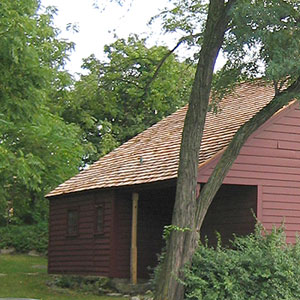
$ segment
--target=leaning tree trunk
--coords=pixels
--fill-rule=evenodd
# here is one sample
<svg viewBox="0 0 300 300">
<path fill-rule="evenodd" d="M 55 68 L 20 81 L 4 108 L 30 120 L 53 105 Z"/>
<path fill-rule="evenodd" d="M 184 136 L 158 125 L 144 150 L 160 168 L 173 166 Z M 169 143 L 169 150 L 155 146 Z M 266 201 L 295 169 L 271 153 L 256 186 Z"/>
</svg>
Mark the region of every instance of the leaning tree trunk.
<svg viewBox="0 0 300 300">
<path fill-rule="evenodd" d="M 242 147 L 252 133 L 254 132 L 277 112 L 285 105 L 286 105 L 292 100 L 300 96 L 300 76 L 296 81 L 283 91 L 275 95 L 268 105 L 267 105 L 239 129 L 223 154 L 220 160 L 217 164 L 208 181 L 201 191 L 196 203 L 195 224 L 195 232 L 199 232 L 203 221 L 209 207 L 216 193 L 220 187 L 225 177 L 238 155 Z M 174 298 L 160 298 L 163 299 L 180 299 L 175 293 Z M 196 241 L 198 237 L 194 236 Z"/>
<path fill-rule="evenodd" d="M 209 5 L 207 21 L 198 63 L 189 103 L 189 107 L 185 119 L 182 137 L 175 203 L 172 220 L 172 225 L 181 228 L 189 228 L 185 231 L 179 230 L 172 230 L 167 244 L 167 250 L 158 282 L 155 299 L 158 300 L 179 300 L 184 298 L 184 289 L 179 280 L 183 278 L 182 269 L 185 264 L 190 261 L 195 250 L 199 239 L 195 214 L 197 209 L 196 198 L 198 159 L 211 88 L 213 72 L 217 56 L 223 43 L 224 35 L 227 29 L 229 20 L 228 11 L 235 0 L 227 1 L 227 5 L 224 0 L 211 0 Z"/>
</svg>

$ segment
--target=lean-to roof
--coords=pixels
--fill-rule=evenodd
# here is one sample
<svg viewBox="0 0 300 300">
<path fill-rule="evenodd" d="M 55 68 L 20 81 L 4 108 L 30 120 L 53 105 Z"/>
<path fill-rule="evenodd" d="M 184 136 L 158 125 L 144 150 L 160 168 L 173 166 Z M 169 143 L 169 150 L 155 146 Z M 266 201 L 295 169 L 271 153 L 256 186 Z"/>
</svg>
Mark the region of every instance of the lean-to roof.
<svg viewBox="0 0 300 300">
<path fill-rule="evenodd" d="M 101 188 L 132 185 L 159 181 L 176 178 L 178 165 L 181 136 L 185 116 L 187 109 L 187 105 L 177 111 L 128 141 L 110 153 L 101 158 L 87 169 L 82 171 L 78 174 L 60 185 L 46 196 L 53 196 L 68 193 Z M 223 99 L 221 103 L 221 110 L 218 114 L 208 113 L 205 126 L 201 150 L 199 156 L 199 163 L 202 164 L 215 155 L 221 150 L 226 147 L 239 127 L 252 117 L 272 99 L 274 92 L 272 87 L 263 85 L 258 83 L 244 83 L 236 88 L 235 92 Z"/>
</svg>

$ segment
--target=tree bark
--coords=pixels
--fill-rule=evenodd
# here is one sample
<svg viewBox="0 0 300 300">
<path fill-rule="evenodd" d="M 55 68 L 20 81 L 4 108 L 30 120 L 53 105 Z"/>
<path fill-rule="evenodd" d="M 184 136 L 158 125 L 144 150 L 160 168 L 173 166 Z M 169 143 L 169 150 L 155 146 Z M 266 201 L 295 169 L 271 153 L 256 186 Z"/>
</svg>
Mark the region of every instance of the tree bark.
<svg viewBox="0 0 300 300">
<path fill-rule="evenodd" d="M 172 230 L 167 245 L 166 256 L 162 265 L 155 297 L 156 300 L 181 300 L 184 296 L 184 288 L 180 280 L 183 279 L 182 269 L 187 262 L 191 260 L 197 245 L 199 238 L 195 213 L 197 209 L 196 194 L 198 161 L 199 153 L 211 89 L 212 77 L 215 64 L 219 51 L 222 46 L 225 33 L 228 27 L 229 20 L 228 11 L 236 0 L 227 1 L 223 0 L 211 0 L 209 6 L 202 47 L 200 53 L 193 85 L 189 101 L 189 105 L 184 124 L 181 145 L 175 203 L 172 220 L 172 225 L 182 228 L 189 228 L 185 231 L 177 230 Z"/>
</svg>

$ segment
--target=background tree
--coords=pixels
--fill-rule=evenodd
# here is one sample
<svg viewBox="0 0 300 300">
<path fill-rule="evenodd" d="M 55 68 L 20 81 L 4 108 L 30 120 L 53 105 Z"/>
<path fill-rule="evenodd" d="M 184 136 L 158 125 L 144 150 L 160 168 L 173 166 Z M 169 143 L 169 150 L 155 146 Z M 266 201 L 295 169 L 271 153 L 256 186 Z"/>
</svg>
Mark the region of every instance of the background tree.
<svg viewBox="0 0 300 300">
<path fill-rule="evenodd" d="M 170 11 L 165 11 L 162 15 L 165 21 L 165 30 L 171 31 L 177 28 L 187 33 L 191 37 L 197 36 L 197 42 L 201 44 L 201 49 L 196 55 L 198 62 L 182 136 L 175 204 L 172 221 L 173 225 L 182 229 L 187 228 L 189 230 L 175 230 L 171 232 L 157 287 L 156 299 L 183 299 L 184 294 L 182 269 L 185 264 L 190 261 L 199 240 L 199 231 L 208 208 L 223 180 L 247 138 L 262 124 L 284 105 L 299 95 L 300 91 L 300 67 L 299 62 L 300 24 L 300 5 L 298 1 L 288 0 L 258 1 L 210 0 L 208 7 L 200 1 L 189 0 L 185 1 L 174 1 L 174 8 Z M 230 89 L 239 78 L 263 76 L 266 83 L 272 82 L 274 86 L 274 98 L 269 104 L 248 122 L 239 129 L 208 181 L 196 200 L 196 191 L 198 159 L 206 113 L 208 109 L 209 97 L 211 91 L 214 66 L 219 52 L 222 47 L 229 60 L 216 78 L 215 85 L 218 89 L 215 96 L 221 96 Z M 203 23 L 192 23 L 196 19 L 206 11 L 208 16 Z M 200 33 L 194 34 L 195 29 L 200 29 Z"/>
<path fill-rule="evenodd" d="M 119 39 L 110 45 L 105 46 L 104 51 L 107 57 L 102 62 L 93 55 L 84 60 L 83 68 L 88 71 L 88 75 L 81 75 L 70 95 L 64 102 L 64 110 L 62 114 L 66 121 L 78 124 L 84 131 L 83 139 L 92 143 L 96 149 L 95 153 L 85 158 L 86 163 L 94 161 L 116 147 L 178 109 L 187 103 L 191 85 L 194 66 L 183 62 L 179 62 L 175 55 L 168 55 L 159 73 L 155 74 L 156 67 L 169 51 L 166 47 L 159 46 L 147 47 L 146 40 L 133 35 L 126 39 Z"/>
<path fill-rule="evenodd" d="M 67 92 L 67 88 L 71 82 L 71 77 L 63 70 L 64 62 L 73 45 L 57 39 L 58 32 L 52 25 L 52 11 L 50 10 L 44 14 L 38 14 L 39 2 L 35 0 L 19 1 L 2 0 L 0 6 L 0 147 L 0 223 L 6 223 L 9 214 L 13 215 L 13 220 L 17 222 L 31 222 L 45 216 L 47 209 L 47 203 L 44 198 L 44 194 L 63 181 L 74 174 L 77 170 L 85 151 L 84 147 L 79 139 L 80 129 L 72 124 L 67 125 L 59 115 L 59 100 Z"/>
</svg>

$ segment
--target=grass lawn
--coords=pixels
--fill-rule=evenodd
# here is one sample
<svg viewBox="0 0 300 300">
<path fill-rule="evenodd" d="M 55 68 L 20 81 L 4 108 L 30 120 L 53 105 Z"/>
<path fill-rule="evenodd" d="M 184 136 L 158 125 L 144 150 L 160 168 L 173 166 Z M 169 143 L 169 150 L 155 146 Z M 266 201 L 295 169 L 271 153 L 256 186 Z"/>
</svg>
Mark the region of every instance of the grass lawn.
<svg viewBox="0 0 300 300">
<path fill-rule="evenodd" d="M 24 255 L 0 255 L 0 298 L 11 297 L 28 298 L 32 298 L 44 300 L 83 300 L 123 300 L 127 298 L 100 296 L 64 289 L 54 289 L 47 286 L 46 282 L 51 279 L 51 275 L 47 275 L 47 259 L 42 257 L 32 257 Z"/>
</svg>

